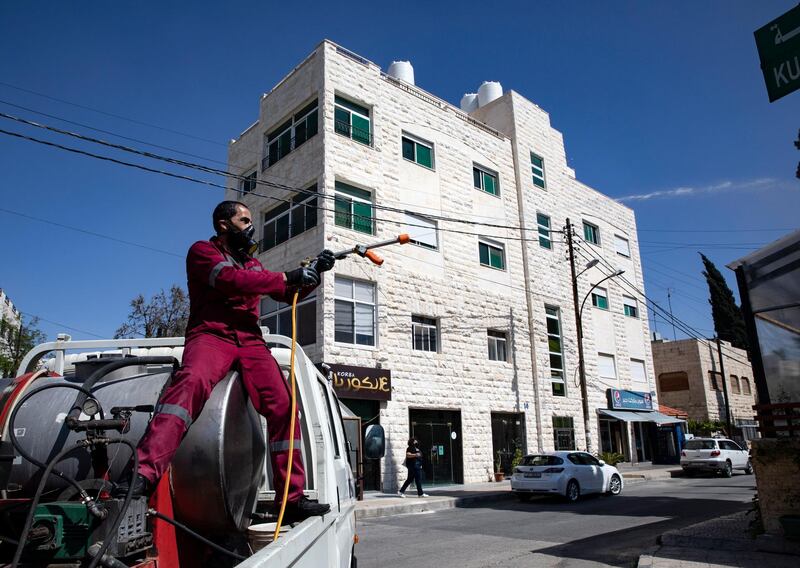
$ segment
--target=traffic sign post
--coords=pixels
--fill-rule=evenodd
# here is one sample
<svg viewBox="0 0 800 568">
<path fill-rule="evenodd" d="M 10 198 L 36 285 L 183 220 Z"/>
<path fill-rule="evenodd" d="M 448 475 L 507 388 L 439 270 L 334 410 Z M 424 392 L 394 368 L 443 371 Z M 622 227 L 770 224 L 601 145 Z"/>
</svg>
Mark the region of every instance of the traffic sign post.
<svg viewBox="0 0 800 568">
<path fill-rule="evenodd" d="M 768 92 L 769 101 L 773 102 L 800 88 L 800 4 L 781 16 L 755 31 L 754 35 Z"/>
</svg>

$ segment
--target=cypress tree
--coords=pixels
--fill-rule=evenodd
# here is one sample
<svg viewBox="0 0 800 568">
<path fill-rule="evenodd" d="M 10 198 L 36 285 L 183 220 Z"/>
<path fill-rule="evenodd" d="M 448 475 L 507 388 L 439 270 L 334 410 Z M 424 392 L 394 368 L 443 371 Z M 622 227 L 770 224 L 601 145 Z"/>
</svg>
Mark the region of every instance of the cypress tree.
<svg viewBox="0 0 800 568">
<path fill-rule="evenodd" d="M 702 273 L 706 280 L 709 290 L 709 300 L 712 310 L 712 316 L 716 333 L 719 338 L 729 342 L 735 347 L 743 349 L 748 349 L 747 339 L 744 321 L 740 308 L 736 304 L 733 293 L 722 275 L 711 260 L 701 253 L 700 254 L 705 269 Z"/>
</svg>

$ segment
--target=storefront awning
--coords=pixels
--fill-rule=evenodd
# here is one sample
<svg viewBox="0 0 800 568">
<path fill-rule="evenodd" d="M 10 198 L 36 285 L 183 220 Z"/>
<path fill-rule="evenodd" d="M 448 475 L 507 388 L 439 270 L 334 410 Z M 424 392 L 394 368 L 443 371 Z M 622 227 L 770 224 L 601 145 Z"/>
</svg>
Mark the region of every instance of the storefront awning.
<svg viewBox="0 0 800 568">
<path fill-rule="evenodd" d="M 656 411 L 646 411 L 642 412 L 615 410 L 599 409 L 599 413 L 613 418 L 627 422 L 654 422 L 659 425 L 666 424 L 682 423 L 684 420 L 666 415 Z"/>
</svg>

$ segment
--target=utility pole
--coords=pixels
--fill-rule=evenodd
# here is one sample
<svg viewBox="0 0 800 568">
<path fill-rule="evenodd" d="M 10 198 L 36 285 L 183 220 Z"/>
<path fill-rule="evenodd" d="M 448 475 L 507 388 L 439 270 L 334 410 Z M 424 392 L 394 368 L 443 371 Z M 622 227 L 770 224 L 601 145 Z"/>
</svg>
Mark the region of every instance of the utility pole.
<svg viewBox="0 0 800 568">
<path fill-rule="evenodd" d="M 591 424 L 585 370 L 585 365 L 583 349 L 583 336 L 581 316 L 579 306 L 579 298 L 577 278 L 575 266 L 573 242 L 572 229 L 569 217 L 566 220 L 566 234 L 568 246 L 572 285 L 574 306 L 577 330 L 577 343 L 579 362 L 579 374 L 581 391 L 584 425 L 586 448 L 587 453 L 592 453 L 591 432 Z"/>
<path fill-rule="evenodd" d="M 720 370 L 722 375 L 722 382 L 726 421 L 726 433 L 729 437 L 732 435 L 730 407 L 727 386 L 727 380 L 724 365 L 720 339 L 717 335 L 716 341 L 720 366 Z"/>
<path fill-rule="evenodd" d="M 668 302 L 673 331 L 673 340 L 676 340 L 676 335 L 675 320 L 673 314 L 671 302 L 671 288 L 667 288 Z"/>
</svg>

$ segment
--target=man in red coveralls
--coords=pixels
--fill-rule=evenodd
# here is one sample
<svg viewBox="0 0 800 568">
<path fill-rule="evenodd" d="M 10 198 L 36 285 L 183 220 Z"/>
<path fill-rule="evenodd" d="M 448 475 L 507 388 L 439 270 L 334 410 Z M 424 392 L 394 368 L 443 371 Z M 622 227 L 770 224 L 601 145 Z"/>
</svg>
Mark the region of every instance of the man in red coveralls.
<svg viewBox="0 0 800 568">
<path fill-rule="evenodd" d="M 148 495 L 167 468 L 187 430 L 200 413 L 212 390 L 234 365 L 238 365 L 245 388 L 256 410 L 268 420 L 269 446 L 277 498 L 281 500 L 287 477 L 290 417 L 291 412 L 289 387 L 278 365 L 264 342 L 258 322 L 260 295 L 268 295 L 277 301 L 290 302 L 295 291 L 299 290 L 301 297 L 308 295 L 320 282 L 319 273 L 332 269 L 334 262 L 333 252 L 326 250 L 317 257 L 316 266 L 303 267 L 284 273 L 265 270 L 259 261 L 251 256 L 257 247 L 250 211 L 243 203 L 225 200 L 212 212 L 216 236 L 193 244 L 186 256 L 190 310 L 181 367 L 174 373 L 170 384 L 160 399 L 155 414 L 138 446 L 139 471 L 122 480 L 115 489 L 115 495 L 125 494 L 132 481 L 135 495 Z M 305 475 L 300 448 L 300 424 L 297 418 L 294 434 L 294 452 L 285 517 L 288 523 L 327 513 L 331 507 L 306 498 L 303 493 Z"/>
</svg>

